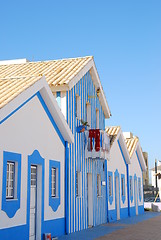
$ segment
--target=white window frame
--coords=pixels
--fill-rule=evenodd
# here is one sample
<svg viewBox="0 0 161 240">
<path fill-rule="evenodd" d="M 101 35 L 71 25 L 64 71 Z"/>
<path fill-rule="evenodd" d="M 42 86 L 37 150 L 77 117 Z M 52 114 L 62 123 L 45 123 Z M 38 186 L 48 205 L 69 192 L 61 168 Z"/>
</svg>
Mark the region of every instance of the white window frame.
<svg viewBox="0 0 161 240">
<path fill-rule="evenodd" d="M 86 105 L 86 120 L 89 126 L 90 129 L 91 127 L 91 104 L 87 102 Z"/>
<path fill-rule="evenodd" d="M 101 196 L 101 175 L 99 174 L 97 174 L 97 197 Z"/>
<path fill-rule="evenodd" d="M 76 116 L 80 121 L 81 119 L 81 99 L 79 95 L 76 95 Z"/>
<path fill-rule="evenodd" d="M 15 186 L 15 163 L 13 162 L 7 161 L 7 172 L 6 187 L 6 199 L 12 199 L 14 198 Z M 12 168 L 13 166 L 13 170 Z"/>
<path fill-rule="evenodd" d="M 96 109 L 96 129 L 99 129 L 99 109 Z"/>
<path fill-rule="evenodd" d="M 58 178 L 57 174 L 58 176 L 58 171 L 56 167 L 52 167 L 51 170 L 51 196 L 53 197 L 57 197 L 57 176 Z"/>
<path fill-rule="evenodd" d="M 76 171 L 76 197 L 81 197 L 82 193 L 82 185 L 81 176 L 81 172 L 80 171 Z"/>
<path fill-rule="evenodd" d="M 112 196 L 112 176 L 110 174 L 108 181 L 109 179 L 109 196 Z"/>
</svg>

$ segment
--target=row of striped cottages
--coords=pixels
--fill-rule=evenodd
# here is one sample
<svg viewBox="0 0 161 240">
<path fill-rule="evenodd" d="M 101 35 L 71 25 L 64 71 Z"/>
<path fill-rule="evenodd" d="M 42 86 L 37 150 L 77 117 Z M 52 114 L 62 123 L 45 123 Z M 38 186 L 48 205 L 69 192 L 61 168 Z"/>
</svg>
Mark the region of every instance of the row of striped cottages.
<svg viewBox="0 0 161 240">
<path fill-rule="evenodd" d="M 120 127 L 105 127 L 105 119 L 110 118 L 111 114 L 99 77 L 93 58 L 88 57 L 38 62 L 30 62 L 25 59 L 6 61 L 0 62 L 0 126 L 1 132 L 0 147 L 0 199 L 0 219 L 0 240 L 5 234 L 5 239 L 18 239 L 19 235 L 25 239 L 42 239 L 44 234 L 50 232 L 52 236 L 59 236 L 81 230 L 104 223 L 113 221 L 136 214 L 143 213 L 143 181 L 142 174 L 146 168 L 139 140 L 130 133 L 123 134 Z M 88 121 L 88 127 L 84 123 Z"/>
</svg>

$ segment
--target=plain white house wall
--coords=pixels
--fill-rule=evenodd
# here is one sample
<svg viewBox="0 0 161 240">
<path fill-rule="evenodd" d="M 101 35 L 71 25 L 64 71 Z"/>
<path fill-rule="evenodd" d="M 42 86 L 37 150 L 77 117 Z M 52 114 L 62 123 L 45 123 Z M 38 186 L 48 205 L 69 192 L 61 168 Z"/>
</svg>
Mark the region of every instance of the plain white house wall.
<svg viewBox="0 0 161 240">
<path fill-rule="evenodd" d="M 40 155 L 45 159 L 45 167 L 44 206 L 44 220 L 64 218 L 65 215 L 64 210 L 64 168 L 65 148 L 53 126 L 39 101 L 40 100 L 36 96 L 27 103 L 0 125 L 0 131 L 1 135 L 0 140 L 0 160 L 3 159 L 3 151 L 7 151 L 14 152 L 22 154 L 21 165 L 21 184 L 20 209 L 18 210 L 13 218 L 9 218 L 6 213 L 0 210 L 0 218 L 4 220 L 0 222 L 0 229 L 15 226 L 26 224 L 27 195 L 28 164 L 28 155 L 31 155 L 35 149 L 39 151 Z M 53 160 L 60 161 L 61 189 L 61 202 L 56 212 L 53 211 L 49 205 L 49 160 Z M 0 163 L 0 196 L 2 196 L 2 181 L 3 161 L 1 160 Z M 1 210 L 1 200 L 0 202 L 0 208 Z"/>
<path fill-rule="evenodd" d="M 112 210 L 116 210 L 115 201 L 115 175 L 114 175 L 117 168 L 119 174 L 119 178 L 120 196 L 120 208 L 124 209 L 124 210 L 128 211 L 128 206 L 127 187 L 127 175 L 126 166 L 121 152 L 119 147 L 117 139 L 116 138 L 110 150 L 110 159 L 107 163 L 107 171 L 109 171 L 113 173 L 113 182 L 112 180 L 113 186 L 113 201 L 111 205 L 109 201 L 108 202 L 109 220 L 116 220 L 115 217 L 116 217 L 114 212 L 110 211 Z M 125 176 L 125 202 L 123 203 L 122 199 L 121 190 L 121 174 L 124 174 Z M 121 216 L 120 214 L 120 217 L 125 217 L 123 215 Z M 112 219 L 110 219 L 110 215 Z M 108 179 L 107 180 L 108 182 Z"/>
</svg>

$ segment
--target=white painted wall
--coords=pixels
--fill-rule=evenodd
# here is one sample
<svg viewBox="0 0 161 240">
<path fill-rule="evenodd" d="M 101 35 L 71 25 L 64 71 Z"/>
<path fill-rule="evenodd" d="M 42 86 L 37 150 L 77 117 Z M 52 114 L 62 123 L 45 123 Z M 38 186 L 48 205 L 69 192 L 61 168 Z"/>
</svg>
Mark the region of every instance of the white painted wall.
<svg viewBox="0 0 161 240">
<path fill-rule="evenodd" d="M 120 207 L 123 208 L 128 207 L 127 188 L 127 179 L 126 166 L 120 150 L 119 147 L 117 140 L 118 139 L 116 139 L 113 144 L 110 151 L 110 159 L 107 164 L 107 170 L 113 172 L 113 201 L 111 205 L 109 201 L 108 204 L 108 209 L 110 210 L 115 209 L 115 183 L 114 174 L 115 172 L 117 168 L 119 173 L 120 193 Z M 125 176 L 125 194 L 126 196 L 124 204 L 122 201 L 121 194 L 121 174 L 124 174 Z"/>
<path fill-rule="evenodd" d="M 138 192 L 138 205 L 143 205 L 143 184 L 142 171 L 140 167 L 140 165 L 137 158 L 136 152 L 134 152 L 131 158 L 131 164 L 129 164 L 129 176 L 132 176 L 133 178 L 133 202 L 130 201 L 130 207 L 135 206 L 134 198 L 135 200 L 134 193 L 134 176 L 136 173 L 137 181 L 137 189 L 138 187 L 138 177 L 140 177 L 141 181 L 141 192 L 142 196 L 141 197 L 141 202 L 139 199 L 139 189 Z"/>
<path fill-rule="evenodd" d="M 28 155 L 31 155 L 36 148 L 44 159 L 45 158 L 45 178 L 45 184 L 44 188 L 45 192 L 44 216 L 44 220 L 48 220 L 53 219 L 60 218 L 64 217 L 64 165 L 65 149 L 61 141 L 44 110 L 39 101 L 37 97 L 35 97 L 21 108 L 8 119 L 0 125 L 0 160 L 0 194 L 2 197 L 2 187 L 3 155 L 3 151 L 8 151 L 20 153 L 22 154 L 21 165 L 21 198 L 20 204 L 21 208 L 17 212 L 14 217 L 10 219 L 6 214 L 6 213 L 0 210 L 0 218 L 4 220 L 0 222 L 0 228 L 8 228 L 8 227 L 26 224 L 27 195 L 28 162 Z M 49 205 L 49 159 L 56 160 L 61 162 L 61 203 L 57 211 L 54 213 Z M 0 202 L 0 208 L 1 210 L 1 200 Z"/>
</svg>

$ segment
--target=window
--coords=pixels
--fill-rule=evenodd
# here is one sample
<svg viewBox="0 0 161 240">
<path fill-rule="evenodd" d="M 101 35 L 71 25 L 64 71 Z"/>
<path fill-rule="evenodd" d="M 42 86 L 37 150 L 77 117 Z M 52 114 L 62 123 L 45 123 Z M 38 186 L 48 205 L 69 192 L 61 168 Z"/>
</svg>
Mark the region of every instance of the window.
<svg viewBox="0 0 161 240">
<path fill-rule="evenodd" d="M 91 128 L 91 105 L 92 104 L 88 103 L 86 105 L 86 119 L 88 123 L 90 128 Z"/>
<path fill-rule="evenodd" d="M 56 99 L 59 106 L 61 109 L 61 92 L 59 91 L 57 92 L 56 93 Z"/>
<path fill-rule="evenodd" d="M 97 174 L 97 196 L 101 196 L 101 175 L 99 174 Z"/>
<path fill-rule="evenodd" d="M 79 95 L 76 95 L 76 116 L 80 121 L 81 117 L 81 100 Z"/>
<path fill-rule="evenodd" d="M 121 190 L 122 202 L 125 203 L 125 174 L 121 174 Z"/>
<path fill-rule="evenodd" d="M 77 171 L 76 172 L 76 197 L 80 197 L 81 195 L 81 172 Z"/>
<path fill-rule="evenodd" d="M 96 109 L 96 129 L 99 129 L 99 111 L 100 110 Z"/>
<path fill-rule="evenodd" d="M 15 215 L 17 211 L 20 207 L 20 203 L 21 183 L 21 154 L 17 153 L 4 151 L 3 154 L 3 169 L 2 188 L 2 202 L 1 209 L 6 213 L 9 218 L 11 218 Z"/>
<path fill-rule="evenodd" d="M 125 192 L 124 179 L 125 178 L 121 177 L 121 186 L 122 192 L 122 196 L 125 196 Z"/>
<path fill-rule="evenodd" d="M 52 171 L 51 175 L 52 173 L 51 180 L 51 193 L 52 197 L 56 197 L 56 188 L 57 190 L 56 186 L 57 180 L 56 179 L 57 175 L 56 177 L 57 173 L 57 169 L 54 167 L 52 167 Z"/>
<path fill-rule="evenodd" d="M 14 184 L 15 168 L 15 164 L 12 162 L 7 162 L 7 176 L 6 191 L 6 198 L 14 198 Z"/>
<path fill-rule="evenodd" d="M 61 181 L 63 181 L 63 175 L 61 178 L 61 166 L 59 161 L 51 160 L 49 160 L 49 193 L 49 205 L 52 209 L 55 213 L 56 212 L 60 204 L 61 200 Z"/>
<path fill-rule="evenodd" d="M 108 193 L 109 203 L 112 204 L 113 200 L 113 172 L 108 171 Z"/>
<path fill-rule="evenodd" d="M 109 179 L 109 196 L 112 196 L 112 176 L 110 174 Z"/>
</svg>

